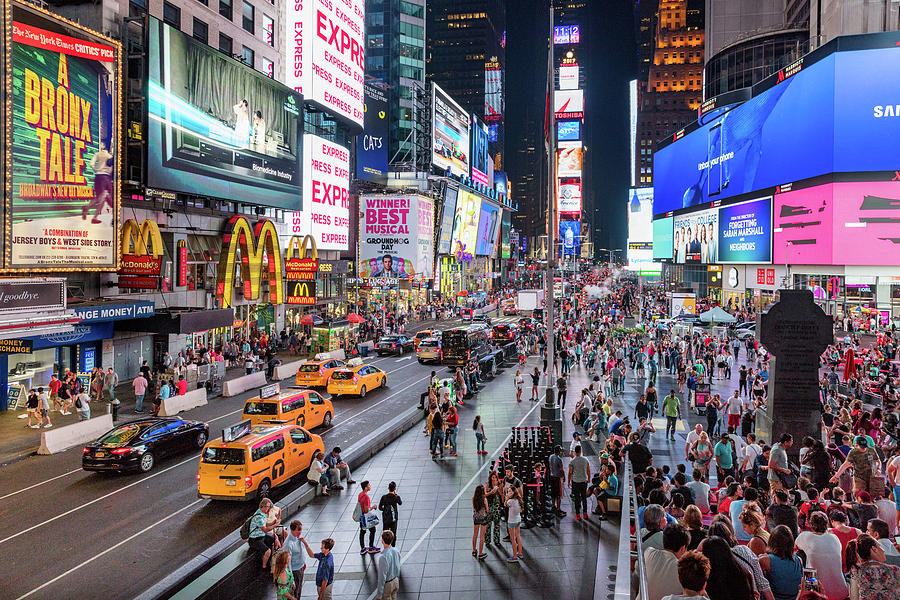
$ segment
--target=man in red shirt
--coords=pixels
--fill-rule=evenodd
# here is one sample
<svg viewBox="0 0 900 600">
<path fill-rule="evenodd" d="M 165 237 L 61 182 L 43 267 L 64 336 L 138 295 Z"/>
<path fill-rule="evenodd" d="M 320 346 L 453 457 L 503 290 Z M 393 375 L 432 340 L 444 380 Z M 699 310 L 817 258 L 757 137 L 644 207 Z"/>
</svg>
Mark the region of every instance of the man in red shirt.
<svg viewBox="0 0 900 600">
<path fill-rule="evenodd" d="M 185 395 L 187 391 L 187 384 L 183 375 L 181 375 L 176 385 L 176 395 Z"/>
<path fill-rule="evenodd" d="M 60 412 L 64 414 L 65 407 L 59 396 L 59 392 L 62 382 L 58 379 L 57 375 L 53 374 L 49 383 L 50 397 L 54 409 L 59 409 Z M 59 407 L 63 404 L 62 408 Z"/>
</svg>

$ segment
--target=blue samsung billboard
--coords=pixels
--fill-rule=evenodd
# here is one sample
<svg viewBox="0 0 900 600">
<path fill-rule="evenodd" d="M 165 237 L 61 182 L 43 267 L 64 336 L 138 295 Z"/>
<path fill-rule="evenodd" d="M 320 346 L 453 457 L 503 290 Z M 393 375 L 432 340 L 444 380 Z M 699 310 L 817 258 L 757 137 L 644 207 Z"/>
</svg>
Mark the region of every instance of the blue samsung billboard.
<svg viewBox="0 0 900 600">
<path fill-rule="evenodd" d="M 654 156 L 654 213 L 661 214 L 833 172 L 894 171 L 898 166 L 896 141 L 900 135 L 900 78 L 891 75 L 900 72 L 900 47 L 837 52 L 809 66 L 743 104 L 703 125 L 680 139 L 658 150 Z"/>
</svg>

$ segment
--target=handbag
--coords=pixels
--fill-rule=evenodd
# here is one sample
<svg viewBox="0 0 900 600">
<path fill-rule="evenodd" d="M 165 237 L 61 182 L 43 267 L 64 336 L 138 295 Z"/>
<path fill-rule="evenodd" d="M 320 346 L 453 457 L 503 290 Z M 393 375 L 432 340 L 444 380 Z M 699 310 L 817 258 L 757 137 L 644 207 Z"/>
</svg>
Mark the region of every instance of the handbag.
<svg viewBox="0 0 900 600">
<path fill-rule="evenodd" d="M 796 476 L 793 472 L 789 473 L 784 473 L 778 472 L 779 479 L 784 487 L 789 489 L 796 487 L 798 481 Z"/>
<path fill-rule="evenodd" d="M 362 515 L 361 510 L 361 506 L 358 501 L 357 503 L 354 510 L 352 514 L 352 519 L 356 522 L 360 522 L 361 520 Z"/>
<path fill-rule="evenodd" d="M 475 525 L 485 525 L 490 522 L 490 518 L 489 513 L 487 509 L 483 509 L 474 511 L 473 517 L 473 521 Z"/>
<path fill-rule="evenodd" d="M 361 522 L 362 528 L 367 529 L 372 529 L 376 527 L 380 522 L 378 515 L 374 511 L 370 511 L 364 515 L 361 515 Z"/>
</svg>

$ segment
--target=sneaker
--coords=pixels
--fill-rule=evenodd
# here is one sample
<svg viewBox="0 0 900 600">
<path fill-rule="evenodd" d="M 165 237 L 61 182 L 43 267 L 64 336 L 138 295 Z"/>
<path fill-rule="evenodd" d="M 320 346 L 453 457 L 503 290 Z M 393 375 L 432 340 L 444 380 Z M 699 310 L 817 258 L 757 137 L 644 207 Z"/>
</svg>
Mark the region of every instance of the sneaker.
<svg viewBox="0 0 900 600">
<path fill-rule="evenodd" d="M 379 547 L 370 547 L 369 549 L 368 547 L 368 552 L 372 554 L 379 553 L 383 550 Z"/>
<path fill-rule="evenodd" d="M 589 519 L 587 511 L 582 514 L 582 518 L 585 520 L 587 520 Z"/>
<path fill-rule="evenodd" d="M 580 521 L 581 520 L 581 516 L 580 515 L 576 513 L 574 517 L 576 521 Z"/>
<path fill-rule="evenodd" d="M 344 486 L 340 485 L 335 485 L 337 486 L 333 486 L 329 489 L 334 490 L 341 490 L 345 489 Z"/>
<path fill-rule="evenodd" d="M 517 557 L 510 557 L 506 559 L 506 561 L 511 563 L 515 563 L 519 562 Z"/>
<path fill-rule="evenodd" d="M 484 560 L 487 558 L 487 554 L 486 553 L 482 553 L 477 556 L 478 560 Z"/>
<path fill-rule="evenodd" d="M 608 519 L 603 515 L 604 514 L 600 514 L 597 516 L 598 520 L 603 521 Z"/>
<path fill-rule="evenodd" d="M 524 559 L 524 554 L 522 553 L 520 553 L 516 556 L 520 559 Z"/>
<path fill-rule="evenodd" d="M 28 427 L 35 429 L 39 429 L 40 427 L 40 425 L 31 425 Z"/>
<path fill-rule="evenodd" d="M 361 555 L 364 555 L 368 553 L 368 549 L 364 548 L 359 551 L 360 556 Z"/>
<path fill-rule="evenodd" d="M 51 428 L 53 425 L 50 423 L 44 425 L 44 428 Z"/>
<path fill-rule="evenodd" d="M 357 482 L 354 480 L 350 479 L 346 481 L 348 482 L 346 483 L 350 484 L 354 484 Z M 342 487 L 341 489 L 343 489 Z"/>
</svg>

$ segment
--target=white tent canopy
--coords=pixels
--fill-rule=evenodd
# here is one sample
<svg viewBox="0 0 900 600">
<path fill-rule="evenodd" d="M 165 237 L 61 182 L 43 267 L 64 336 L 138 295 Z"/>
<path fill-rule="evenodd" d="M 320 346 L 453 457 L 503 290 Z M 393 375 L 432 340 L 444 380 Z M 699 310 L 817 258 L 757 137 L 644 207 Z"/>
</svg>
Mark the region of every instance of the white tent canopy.
<svg viewBox="0 0 900 600">
<path fill-rule="evenodd" d="M 702 313 L 699 316 L 701 321 L 707 323 L 734 323 L 737 319 L 721 308 L 717 306 L 710 310 Z"/>
</svg>

